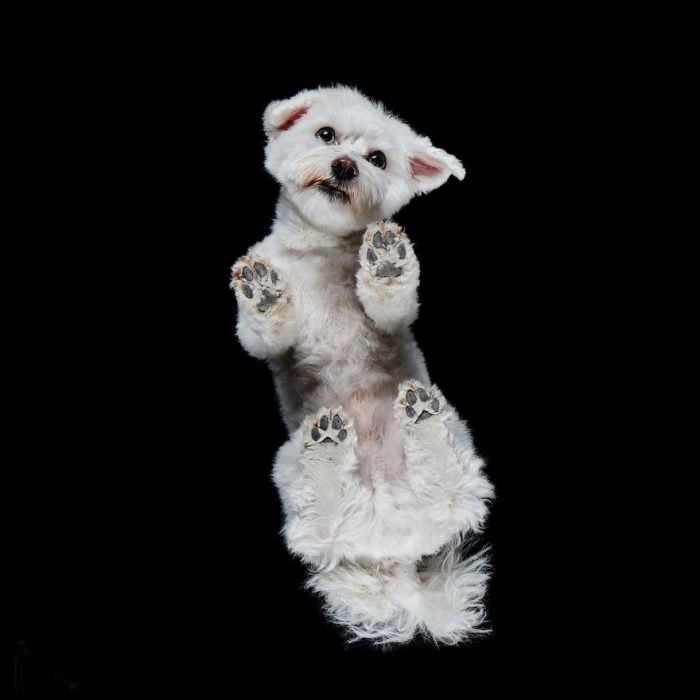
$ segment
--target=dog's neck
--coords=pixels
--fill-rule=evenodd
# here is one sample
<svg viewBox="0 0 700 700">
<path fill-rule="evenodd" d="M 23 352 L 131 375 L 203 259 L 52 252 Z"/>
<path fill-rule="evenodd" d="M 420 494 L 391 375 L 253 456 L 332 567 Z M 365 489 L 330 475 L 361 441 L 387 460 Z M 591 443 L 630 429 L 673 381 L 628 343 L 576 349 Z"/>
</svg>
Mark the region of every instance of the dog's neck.
<svg viewBox="0 0 700 700">
<path fill-rule="evenodd" d="M 334 232 L 330 232 L 316 226 L 307 218 L 306 218 L 283 189 L 276 205 L 276 219 L 274 229 L 279 235 L 283 236 L 285 245 L 289 248 L 301 251 L 308 250 L 329 249 L 358 250 L 361 240 L 361 232 L 354 232 L 344 235 Z"/>
</svg>

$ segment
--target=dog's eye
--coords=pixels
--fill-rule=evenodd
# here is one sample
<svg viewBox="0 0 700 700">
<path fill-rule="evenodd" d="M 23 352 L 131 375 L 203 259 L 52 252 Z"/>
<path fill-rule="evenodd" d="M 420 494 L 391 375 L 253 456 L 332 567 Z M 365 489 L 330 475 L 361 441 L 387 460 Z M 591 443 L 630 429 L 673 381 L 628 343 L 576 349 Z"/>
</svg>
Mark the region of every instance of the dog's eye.
<svg viewBox="0 0 700 700">
<path fill-rule="evenodd" d="M 330 143 L 334 142 L 335 138 L 335 131 L 330 127 L 323 127 L 316 132 L 316 137 L 317 137 L 326 143 Z"/>
<path fill-rule="evenodd" d="M 382 151 L 376 151 L 368 155 L 367 159 L 371 164 L 379 168 L 384 169 L 386 166 L 386 158 Z"/>
</svg>

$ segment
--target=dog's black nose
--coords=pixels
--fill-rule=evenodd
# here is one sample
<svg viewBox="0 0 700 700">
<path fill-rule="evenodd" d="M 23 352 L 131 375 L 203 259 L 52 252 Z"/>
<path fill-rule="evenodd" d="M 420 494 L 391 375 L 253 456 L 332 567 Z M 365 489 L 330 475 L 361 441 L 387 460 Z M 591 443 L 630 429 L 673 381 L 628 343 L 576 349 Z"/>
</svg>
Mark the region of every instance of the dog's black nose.
<svg viewBox="0 0 700 700">
<path fill-rule="evenodd" d="M 357 164 L 351 159 L 347 157 L 343 157 L 337 159 L 332 162 L 331 167 L 334 176 L 340 181 L 350 180 L 358 176 Z"/>
</svg>

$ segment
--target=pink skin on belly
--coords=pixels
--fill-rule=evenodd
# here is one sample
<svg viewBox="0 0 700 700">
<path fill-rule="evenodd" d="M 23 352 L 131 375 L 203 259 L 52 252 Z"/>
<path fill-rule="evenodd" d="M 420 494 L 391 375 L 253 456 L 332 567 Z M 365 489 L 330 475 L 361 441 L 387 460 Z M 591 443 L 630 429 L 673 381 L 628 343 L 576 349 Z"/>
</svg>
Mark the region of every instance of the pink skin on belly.
<svg viewBox="0 0 700 700">
<path fill-rule="evenodd" d="M 357 389 L 352 393 L 346 407 L 347 413 L 353 420 L 358 439 L 355 450 L 359 466 L 359 475 L 363 482 L 371 484 L 376 474 L 386 481 L 396 481 L 404 471 L 405 460 L 400 429 L 395 419 L 393 405 L 396 393 L 396 386 L 392 383 L 365 389 Z"/>
</svg>

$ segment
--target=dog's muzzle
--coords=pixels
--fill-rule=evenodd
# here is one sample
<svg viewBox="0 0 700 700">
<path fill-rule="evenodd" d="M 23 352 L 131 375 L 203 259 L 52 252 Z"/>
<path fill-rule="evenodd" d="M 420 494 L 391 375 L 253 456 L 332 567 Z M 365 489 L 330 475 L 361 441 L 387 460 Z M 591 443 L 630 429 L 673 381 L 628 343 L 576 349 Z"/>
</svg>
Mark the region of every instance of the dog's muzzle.
<svg viewBox="0 0 700 700">
<path fill-rule="evenodd" d="M 351 180 L 358 176 L 359 172 L 355 161 L 348 157 L 342 157 L 335 160 L 331 163 L 331 170 L 335 178 L 339 181 L 346 181 Z"/>
</svg>

